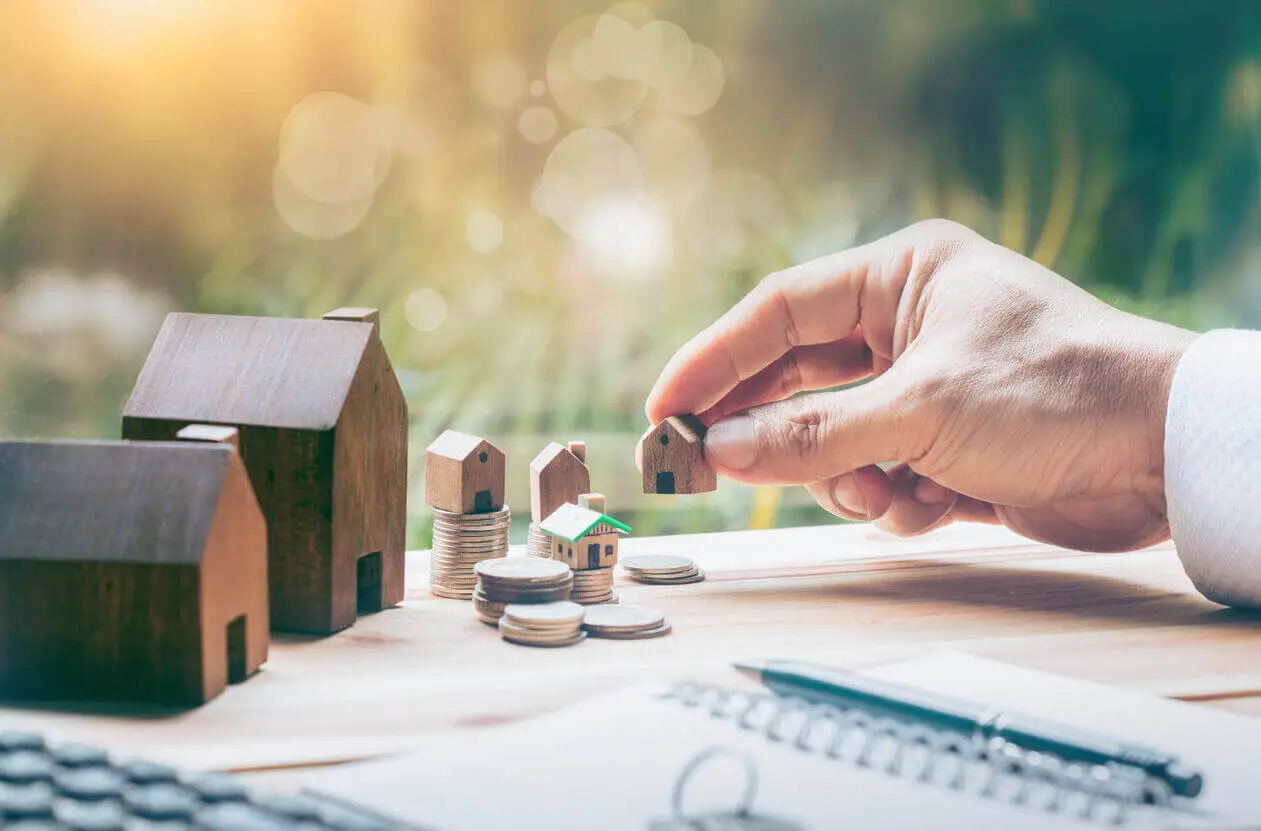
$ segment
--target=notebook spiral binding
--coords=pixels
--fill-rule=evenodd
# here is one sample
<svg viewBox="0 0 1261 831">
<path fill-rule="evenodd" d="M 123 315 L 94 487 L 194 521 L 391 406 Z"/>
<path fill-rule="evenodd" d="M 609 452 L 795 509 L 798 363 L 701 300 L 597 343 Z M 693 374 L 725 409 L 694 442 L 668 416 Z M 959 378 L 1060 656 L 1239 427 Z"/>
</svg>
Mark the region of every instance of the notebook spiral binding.
<svg viewBox="0 0 1261 831">
<path fill-rule="evenodd" d="M 857 708 L 843 708 L 765 693 L 729 690 L 685 681 L 662 693 L 662 697 L 765 736 L 768 741 L 790 745 L 800 751 L 967 794 L 1104 825 L 1130 825 L 1136 810 L 1167 805 L 1171 798 L 1168 788 L 1139 769 L 1117 765 L 1093 765 L 1068 762 L 1058 756 L 1025 749 L 1001 739 L 991 740 L 929 729 L 924 726 L 876 716 Z"/>
</svg>

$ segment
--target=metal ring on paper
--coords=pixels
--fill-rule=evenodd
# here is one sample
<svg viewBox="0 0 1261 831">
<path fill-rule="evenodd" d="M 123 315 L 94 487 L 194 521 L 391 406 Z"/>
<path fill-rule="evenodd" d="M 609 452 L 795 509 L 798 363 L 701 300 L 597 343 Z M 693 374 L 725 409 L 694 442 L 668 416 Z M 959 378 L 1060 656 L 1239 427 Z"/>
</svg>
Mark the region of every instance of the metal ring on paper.
<svg viewBox="0 0 1261 831">
<path fill-rule="evenodd" d="M 685 765 L 675 783 L 672 795 L 672 812 L 675 819 L 681 822 L 692 824 L 701 820 L 702 816 L 688 816 L 684 809 L 684 799 L 687 787 L 697 772 L 714 759 L 724 756 L 729 756 L 743 762 L 745 774 L 744 790 L 739 802 L 732 813 L 734 817 L 746 817 L 751 814 L 758 785 L 758 775 L 756 762 L 748 755 L 727 748 L 715 746 L 703 751 L 696 756 Z"/>
</svg>

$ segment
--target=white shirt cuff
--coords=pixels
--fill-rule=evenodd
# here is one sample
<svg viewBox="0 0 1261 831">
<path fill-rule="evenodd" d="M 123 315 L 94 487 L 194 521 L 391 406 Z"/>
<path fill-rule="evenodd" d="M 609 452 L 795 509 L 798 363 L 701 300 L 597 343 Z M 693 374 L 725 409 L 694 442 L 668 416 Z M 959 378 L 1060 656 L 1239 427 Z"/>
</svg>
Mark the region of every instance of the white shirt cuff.
<svg viewBox="0 0 1261 831">
<path fill-rule="evenodd" d="M 1211 600 L 1231 606 L 1261 607 L 1261 462 L 1261 332 L 1220 330 L 1201 335 L 1191 343 L 1178 364 L 1173 380 L 1167 414 L 1165 441 L 1165 488 L 1170 529 L 1184 568 L 1198 590 Z"/>
</svg>

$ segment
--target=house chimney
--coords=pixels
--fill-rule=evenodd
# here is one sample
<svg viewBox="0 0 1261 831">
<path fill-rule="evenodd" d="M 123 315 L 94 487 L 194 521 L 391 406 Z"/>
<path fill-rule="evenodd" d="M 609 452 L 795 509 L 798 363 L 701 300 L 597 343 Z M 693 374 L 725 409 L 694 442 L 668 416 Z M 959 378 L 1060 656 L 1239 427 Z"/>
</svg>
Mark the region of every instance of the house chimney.
<svg viewBox="0 0 1261 831">
<path fill-rule="evenodd" d="M 578 502 L 579 506 L 602 514 L 606 511 L 605 502 L 605 496 L 601 494 L 590 493 L 588 494 L 583 494 L 578 497 Z"/>
<path fill-rule="evenodd" d="M 373 308 L 353 307 L 343 307 L 324 314 L 322 319 L 372 323 L 374 325 L 379 325 L 379 311 Z"/>
<path fill-rule="evenodd" d="M 567 443 L 569 451 L 581 462 L 586 463 L 586 445 L 585 441 L 571 441 Z"/>
<path fill-rule="evenodd" d="M 179 430 L 176 435 L 177 440 L 228 444 L 239 451 L 239 433 L 236 427 L 206 424 L 190 424 Z"/>
</svg>

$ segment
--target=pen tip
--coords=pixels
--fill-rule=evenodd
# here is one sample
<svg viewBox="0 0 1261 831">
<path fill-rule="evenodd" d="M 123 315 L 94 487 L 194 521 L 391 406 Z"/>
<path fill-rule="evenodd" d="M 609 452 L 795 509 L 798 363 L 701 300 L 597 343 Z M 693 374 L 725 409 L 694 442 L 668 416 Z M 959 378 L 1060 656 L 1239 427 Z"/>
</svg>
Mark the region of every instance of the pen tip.
<svg viewBox="0 0 1261 831">
<path fill-rule="evenodd" d="M 755 680 L 761 681 L 763 671 L 767 668 L 767 663 L 763 661 L 750 661 L 748 662 L 737 662 L 733 663 L 733 667 L 739 672 Z"/>
</svg>

